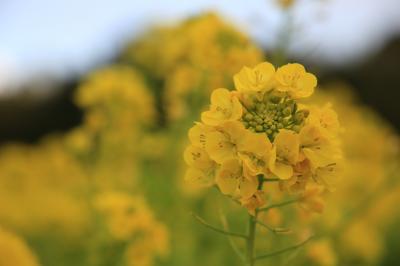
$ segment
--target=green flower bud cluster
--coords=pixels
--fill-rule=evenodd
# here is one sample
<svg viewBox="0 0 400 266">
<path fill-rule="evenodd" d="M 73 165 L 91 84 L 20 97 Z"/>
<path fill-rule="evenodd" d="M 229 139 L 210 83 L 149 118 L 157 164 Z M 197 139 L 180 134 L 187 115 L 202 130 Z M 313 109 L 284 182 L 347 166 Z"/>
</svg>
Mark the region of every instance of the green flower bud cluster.
<svg viewBox="0 0 400 266">
<path fill-rule="evenodd" d="M 253 99 L 252 103 L 248 105 L 243 114 L 242 118 L 242 122 L 246 128 L 255 132 L 265 132 L 270 140 L 273 141 L 280 129 L 287 129 L 299 132 L 304 122 L 308 115 L 308 110 L 298 110 L 297 104 L 294 100 L 289 98 L 285 95 L 275 95 L 267 92 L 262 100 L 257 99 Z"/>
</svg>

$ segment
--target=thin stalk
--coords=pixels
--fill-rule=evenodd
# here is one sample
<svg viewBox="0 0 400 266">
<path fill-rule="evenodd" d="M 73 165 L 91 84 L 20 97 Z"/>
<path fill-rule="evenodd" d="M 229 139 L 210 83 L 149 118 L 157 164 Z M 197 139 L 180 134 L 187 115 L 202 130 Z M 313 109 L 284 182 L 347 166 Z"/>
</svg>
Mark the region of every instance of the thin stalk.
<svg viewBox="0 0 400 266">
<path fill-rule="evenodd" d="M 286 234 L 291 232 L 292 231 L 288 228 L 274 228 L 262 222 L 257 220 L 256 223 L 267 229 L 273 233 L 276 234 Z"/>
<path fill-rule="evenodd" d="M 211 225 L 198 216 L 193 213 L 192 212 L 193 217 L 197 220 L 203 225 L 208 228 L 216 232 L 229 236 L 237 237 L 247 239 L 247 236 L 243 234 L 232 232 L 226 231 L 222 229 L 220 229 Z"/>
<path fill-rule="evenodd" d="M 256 217 L 255 217 L 254 217 L 249 214 L 248 234 L 247 243 L 247 264 L 250 266 L 254 266 L 255 261 L 254 258 L 254 247 L 255 243 L 256 225 Z M 257 216 L 257 211 L 255 215 L 256 216 Z"/>
<path fill-rule="evenodd" d="M 297 198 L 294 198 L 296 199 L 293 199 L 283 202 L 275 204 L 272 204 L 266 207 L 259 209 L 259 212 L 271 210 L 270 209 L 281 207 L 295 203 L 299 201 L 301 199 Z"/>
<path fill-rule="evenodd" d="M 247 262 L 246 261 L 246 259 L 244 255 L 237 246 L 233 238 L 229 236 L 228 235 L 228 239 L 231 246 L 234 251 L 243 263 Z M 229 231 L 230 230 L 229 227 L 226 217 L 225 217 L 220 208 L 220 216 L 221 222 L 225 231 Z"/>
<path fill-rule="evenodd" d="M 256 230 L 258 213 L 258 209 L 256 209 L 255 212 L 254 216 L 248 214 L 249 219 L 248 224 L 247 246 L 246 251 L 247 249 L 247 265 L 250 266 L 254 266 L 255 264 L 255 255 L 254 257 L 255 250 Z M 263 185 L 264 181 L 264 176 L 259 174 L 258 179 L 259 181 L 258 190 L 262 190 Z"/>
<path fill-rule="evenodd" d="M 290 251 L 295 250 L 301 247 L 311 240 L 314 237 L 312 236 L 310 237 L 304 241 L 300 243 L 277 251 L 262 255 L 256 257 L 254 260 L 259 260 L 268 258 L 282 254 Z"/>
</svg>

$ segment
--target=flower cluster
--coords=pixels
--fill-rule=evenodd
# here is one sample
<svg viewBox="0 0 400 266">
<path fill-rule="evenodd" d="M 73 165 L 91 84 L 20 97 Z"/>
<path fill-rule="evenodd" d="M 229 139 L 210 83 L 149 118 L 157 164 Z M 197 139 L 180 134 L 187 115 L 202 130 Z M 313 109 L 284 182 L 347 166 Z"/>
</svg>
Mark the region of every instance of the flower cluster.
<svg viewBox="0 0 400 266">
<path fill-rule="evenodd" d="M 111 127 L 117 127 L 121 130 L 129 130 L 126 128 L 129 124 L 131 127 L 136 124 L 147 125 L 154 123 L 155 118 L 154 101 L 140 73 L 128 66 L 115 64 L 92 72 L 79 87 L 75 96 L 76 103 L 87 110 L 86 118 L 88 126 L 94 131 Z M 130 107 L 135 106 L 135 108 Z"/>
<path fill-rule="evenodd" d="M 89 163 L 96 163 L 96 167 L 92 166 L 90 174 L 104 187 L 112 187 L 120 183 L 124 183 L 125 188 L 132 187 L 135 179 L 131 177 L 137 176 L 137 161 L 143 157 L 142 146 L 138 144 L 140 140 L 152 138 L 148 131 L 155 125 L 156 113 L 154 99 L 143 77 L 140 72 L 128 66 L 119 64 L 113 64 L 90 73 L 78 88 L 75 95 L 75 102 L 85 110 L 84 123 L 66 134 L 65 141 L 68 148 L 78 155 L 80 160 Z"/>
<path fill-rule="evenodd" d="M 309 97 L 313 92 L 318 80 L 300 64 L 288 64 L 276 69 L 271 63 L 265 62 L 251 68 L 245 67 L 234 76 L 235 92 L 220 88 L 212 91 L 210 109 L 202 113 L 200 122 L 190 129 L 189 138 L 191 143 L 184 153 L 184 158 L 189 167 L 186 174 L 186 179 L 206 185 L 216 184 L 223 194 L 229 195 L 238 200 L 251 212 L 264 204 L 263 183 L 269 179 L 276 179 L 280 181 L 281 188 L 290 192 L 305 192 L 309 184 L 315 183 L 325 188 L 331 189 L 335 178 L 335 172 L 340 155 L 338 136 L 340 128 L 336 114 L 329 105 L 323 107 L 309 106 L 298 102 L 303 98 Z"/>
<path fill-rule="evenodd" d="M 203 107 L 203 99 L 209 96 L 210 88 L 231 85 L 231 76 L 239 70 L 243 65 L 254 64 L 262 60 L 263 56 L 261 49 L 254 45 L 247 36 L 228 23 L 224 21 L 213 12 L 199 16 L 193 17 L 176 26 L 160 27 L 132 43 L 125 52 L 124 59 L 137 65 L 153 78 L 163 84 L 160 96 L 168 121 L 179 119 L 187 115 L 191 110 Z"/>
<path fill-rule="evenodd" d="M 113 239 L 126 243 L 125 257 L 126 265 L 140 265 L 145 266 L 152 265 L 153 260 L 156 255 L 161 256 L 166 255 L 168 248 L 168 237 L 166 229 L 163 224 L 157 221 L 149 208 L 146 204 L 143 198 L 131 196 L 120 192 L 107 192 L 98 196 L 95 203 L 96 207 L 105 217 L 108 230 Z"/>
<path fill-rule="evenodd" d="M 85 265 L 115 264 L 116 257 L 125 257 L 124 265 L 151 265 L 154 258 L 165 253 L 168 248 L 167 227 L 160 221 L 156 220 L 150 207 L 144 203 L 142 187 L 137 188 L 137 182 L 141 177 L 139 168 L 140 160 L 151 156 L 160 151 L 160 142 L 154 145 L 154 135 L 147 132 L 154 122 L 155 112 L 153 99 L 139 71 L 122 65 L 110 65 L 91 73 L 77 89 L 75 96 L 76 103 L 86 111 L 82 124 L 68 132 L 46 136 L 35 144 L 6 144 L 0 150 L 0 165 L 2 169 L 0 176 L 0 223 L 10 226 L 25 236 L 40 236 L 40 240 L 35 240 L 40 258 L 44 261 L 58 261 L 62 257 L 56 249 L 48 255 L 43 253 L 42 243 L 54 243 L 54 234 L 71 244 L 59 251 L 65 254 L 69 253 L 83 242 L 87 241 L 88 250 L 82 250 L 81 257 Z M 0 265 L 37 265 L 25 262 L 24 253 L 18 254 L 12 239 L 7 236 L 7 242 L 0 226 Z M 77 264 L 76 259 L 72 258 L 72 263 L 66 254 L 67 260 L 58 263 Z M 126 194 L 112 192 L 123 187 Z M 94 197 L 98 199 L 94 210 Z M 157 147 L 151 151 L 148 146 Z M 148 149 L 144 156 L 142 149 Z M 99 226 L 104 221 L 107 226 Z M 109 237 L 104 241 L 104 234 Z M 105 248 L 111 253 L 103 252 Z M 99 215 L 97 210 L 105 215 Z"/>
</svg>

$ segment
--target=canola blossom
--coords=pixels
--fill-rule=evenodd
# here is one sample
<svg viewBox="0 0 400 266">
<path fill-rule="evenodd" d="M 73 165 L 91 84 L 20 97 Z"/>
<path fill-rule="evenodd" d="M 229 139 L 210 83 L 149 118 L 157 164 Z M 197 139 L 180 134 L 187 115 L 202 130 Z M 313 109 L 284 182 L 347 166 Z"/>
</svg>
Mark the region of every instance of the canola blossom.
<svg viewBox="0 0 400 266">
<path fill-rule="evenodd" d="M 236 90 L 232 91 L 220 87 L 211 93 L 211 103 L 209 109 L 201 114 L 201 122 L 197 122 L 189 131 L 190 144 L 184 152 L 184 159 L 189 167 L 185 177 L 189 181 L 208 186 L 216 185 L 222 193 L 238 201 L 252 213 L 266 203 L 263 194 L 268 193 L 268 181 L 274 180 L 279 181 L 281 190 L 304 195 L 303 206 L 307 205 L 309 191 L 314 185 L 324 190 L 332 190 L 336 181 L 338 164 L 341 157 L 341 151 L 339 139 L 340 126 L 335 112 L 328 103 L 322 107 L 304 104 L 300 101 L 312 95 L 317 84 L 316 77 L 299 64 L 287 64 L 277 69 L 270 63 L 264 62 L 252 68 L 245 67 L 233 77 Z"/>
<path fill-rule="evenodd" d="M 135 197 L 125 193 L 117 192 L 106 192 L 96 197 L 95 202 L 96 209 L 105 217 L 105 223 L 107 230 L 104 230 L 109 233 L 112 240 L 108 241 L 119 241 L 126 244 L 126 248 L 124 254 L 126 265 L 141 265 L 145 266 L 154 264 L 153 260 L 157 256 L 165 256 L 168 251 L 168 235 L 165 226 L 156 220 L 143 198 L 137 196 Z"/>
<path fill-rule="evenodd" d="M 236 72 L 244 65 L 255 64 L 263 59 L 263 53 L 261 49 L 251 42 L 250 38 L 214 13 L 207 13 L 186 20 L 178 25 L 165 26 L 156 28 L 130 44 L 124 52 L 121 60 L 135 64 L 154 80 L 157 87 L 153 88 L 160 98 L 159 100 L 165 113 L 165 121 L 175 121 L 183 118 L 203 107 L 204 102 L 211 89 L 222 86 L 230 86 L 232 82 L 231 77 Z"/>
</svg>

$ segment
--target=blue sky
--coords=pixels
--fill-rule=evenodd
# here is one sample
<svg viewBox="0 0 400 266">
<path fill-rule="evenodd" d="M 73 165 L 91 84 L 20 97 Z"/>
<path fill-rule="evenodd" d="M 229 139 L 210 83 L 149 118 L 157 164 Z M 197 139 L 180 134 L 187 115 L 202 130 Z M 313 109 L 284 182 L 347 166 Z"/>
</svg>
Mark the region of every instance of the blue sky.
<svg viewBox="0 0 400 266">
<path fill-rule="evenodd" d="M 177 0 L 142 1 L 122 0 L 105 1 L 97 0 L 0 0 L 0 87 L 25 80 L 40 73 L 51 73 L 62 77 L 71 74 L 82 73 L 113 56 L 119 47 L 126 41 L 152 25 L 163 22 L 171 23 L 187 16 L 207 10 L 216 10 L 250 34 L 255 41 L 266 47 L 272 47 L 283 15 L 272 0 L 216 0 L 191 1 Z M 339 65 L 349 60 L 358 58 L 372 49 L 376 49 L 396 32 L 400 33 L 400 0 L 298 0 L 298 6 L 295 11 L 295 20 L 299 30 L 293 52 L 307 54 L 311 51 L 312 56 L 329 64 Z"/>
</svg>

